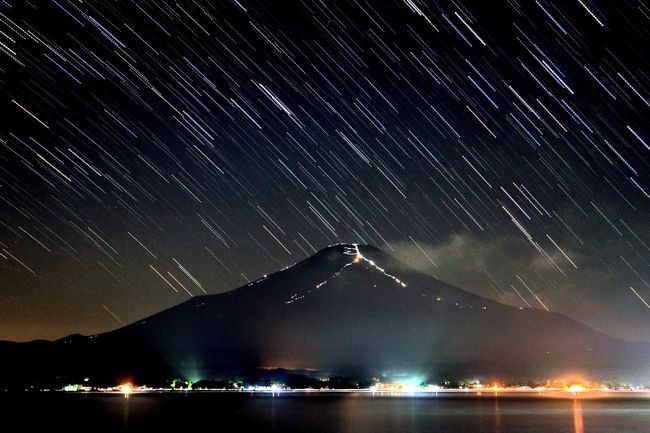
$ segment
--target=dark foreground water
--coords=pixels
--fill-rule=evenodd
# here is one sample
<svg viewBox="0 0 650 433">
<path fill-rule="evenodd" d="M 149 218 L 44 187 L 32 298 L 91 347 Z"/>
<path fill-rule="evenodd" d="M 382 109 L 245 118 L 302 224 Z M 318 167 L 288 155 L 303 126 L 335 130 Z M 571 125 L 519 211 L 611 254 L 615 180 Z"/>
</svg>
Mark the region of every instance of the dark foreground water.
<svg viewBox="0 0 650 433">
<path fill-rule="evenodd" d="M 0 395 L 0 412 L 3 426 L 16 426 L 7 431 L 68 431 L 120 431 L 265 432 L 331 432 L 380 433 L 437 432 L 460 433 L 496 432 L 507 433 L 605 433 L 650 433 L 650 398 L 580 399 L 517 398 L 485 396 L 472 398 L 452 397 L 380 397 L 368 395 L 343 394 L 337 395 L 315 393 L 308 395 L 284 394 L 277 395 L 240 393 L 195 393 L 133 394 L 126 398 L 122 395 L 110 394 L 40 393 L 17 395 Z"/>
</svg>

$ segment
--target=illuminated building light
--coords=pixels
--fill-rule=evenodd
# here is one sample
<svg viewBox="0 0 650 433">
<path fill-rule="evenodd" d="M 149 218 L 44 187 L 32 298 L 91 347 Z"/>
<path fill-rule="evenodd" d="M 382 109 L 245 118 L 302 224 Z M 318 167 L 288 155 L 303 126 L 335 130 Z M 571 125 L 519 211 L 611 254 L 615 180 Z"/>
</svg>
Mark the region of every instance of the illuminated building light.
<svg viewBox="0 0 650 433">
<path fill-rule="evenodd" d="M 122 384 L 117 387 L 116 386 L 116 390 L 122 393 L 126 396 L 131 394 L 133 392 L 133 388 L 131 384 L 129 383 L 125 384 Z"/>
<path fill-rule="evenodd" d="M 80 390 L 81 386 L 82 385 L 76 384 L 69 384 L 63 387 L 63 391 L 70 392 L 75 392 Z"/>
<path fill-rule="evenodd" d="M 583 392 L 587 390 L 587 388 L 581 385 L 573 384 L 567 388 L 568 391 L 574 394 L 579 394 L 577 393 Z"/>
</svg>

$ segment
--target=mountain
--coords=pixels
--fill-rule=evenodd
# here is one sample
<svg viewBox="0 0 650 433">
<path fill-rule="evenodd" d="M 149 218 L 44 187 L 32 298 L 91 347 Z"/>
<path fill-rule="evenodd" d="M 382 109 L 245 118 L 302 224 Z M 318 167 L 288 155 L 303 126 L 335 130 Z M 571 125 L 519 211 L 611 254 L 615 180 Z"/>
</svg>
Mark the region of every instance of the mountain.
<svg viewBox="0 0 650 433">
<path fill-rule="evenodd" d="M 327 248 L 299 263 L 227 293 L 194 297 L 179 305 L 114 331 L 90 336 L 73 335 L 56 341 L 38 341 L 27 343 L 0 342 L 0 383 L 33 382 L 47 383 L 55 378 L 69 380 L 90 377 L 95 381 L 114 384 L 126 377 L 143 384 L 178 376 L 209 379 L 261 369 L 276 368 L 325 371 L 334 374 L 360 374 L 375 375 L 387 372 L 408 372 L 427 377 L 474 377 L 504 380 L 542 380 L 576 374 L 595 380 L 628 381 L 650 379 L 650 344 L 624 341 L 602 334 L 564 315 L 532 308 L 520 309 L 472 294 L 416 271 L 377 248 L 350 244 L 339 244 Z"/>
</svg>

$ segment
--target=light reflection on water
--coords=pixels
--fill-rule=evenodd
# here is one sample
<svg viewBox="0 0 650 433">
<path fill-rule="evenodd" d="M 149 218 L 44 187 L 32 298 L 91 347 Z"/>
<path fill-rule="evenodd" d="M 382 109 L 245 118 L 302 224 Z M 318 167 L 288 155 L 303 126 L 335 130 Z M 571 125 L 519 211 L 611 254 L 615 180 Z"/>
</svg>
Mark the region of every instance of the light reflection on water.
<svg viewBox="0 0 650 433">
<path fill-rule="evenodd" d="M 122 424 L 125 430 L 127 430 L 129 425 L 129 396 L 130 395 L 126 394 L 124 396 L 122 416 Z"/>
<path fill-rule="evenodd" d="M 501 415 L 499 403 L 499 399 L 495 397 L 494 402 L 494 407 L 495 433 L 501 433 Z"/>
<path fill-rule="evenodd" d="M 574 399 L 573 404 L 574 423 L 574 427 L 575 433 L 584 433 L 583 419 L 581 399 Z"/>
<path fill-rule="evenodd" d="M 205 429 L 205 425 L 212 425 L 211 431 L 342 433 L 545 433 L 650 433 L 650 399 L 583 399 L 511 398 L 500 396 L 467 397 L 375 397 L 368 395 L 334 395 L 323 393 L 308 395 L 282 393 L 278 395 L 207 393 L 132 394 L 127 398 L 119 394 L 41 393 L 29 395 L 0 396 L 0 403 L 9 426 L 19 419 L 26 431 L 66 427 L 72 412 L 78 424 L 98 426 L 94 431 L 133 431 Z"/>
</svg>

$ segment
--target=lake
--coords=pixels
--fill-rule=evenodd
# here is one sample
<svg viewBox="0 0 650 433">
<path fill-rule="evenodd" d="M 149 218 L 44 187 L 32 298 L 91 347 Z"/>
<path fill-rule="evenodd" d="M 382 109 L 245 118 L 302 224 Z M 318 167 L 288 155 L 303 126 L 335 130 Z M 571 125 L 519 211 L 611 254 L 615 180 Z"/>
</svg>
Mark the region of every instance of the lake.
<svg viewBox="0 0 650 433">
<path fill-rule="evenodd" d="M 19 394 L 0 394 L 0 409 L 3 425 L 16 425 L 15 431 L 57 430 L 118 431 L 186 431 L 303 432 L 398 433 L 419 432 L 462 433 L 496 432 L 512 433 L 650 433 L 650 398 L 638 397 L 597 399 L 573 398 L 557 399 L 531 396 L 521 397 L 503 395 L 463 396 L 383 396 L 355 393 L 294 393 L 284 392 L 274 396 L 264 393 L 214 393 L 208 392 L 131 394 L 127 398 L 121 394 L 42 392 Z"/>
</svg>

